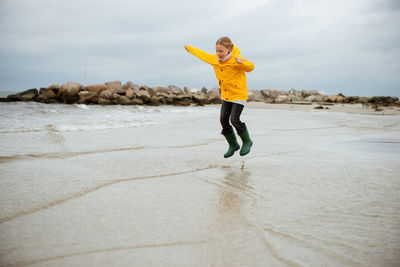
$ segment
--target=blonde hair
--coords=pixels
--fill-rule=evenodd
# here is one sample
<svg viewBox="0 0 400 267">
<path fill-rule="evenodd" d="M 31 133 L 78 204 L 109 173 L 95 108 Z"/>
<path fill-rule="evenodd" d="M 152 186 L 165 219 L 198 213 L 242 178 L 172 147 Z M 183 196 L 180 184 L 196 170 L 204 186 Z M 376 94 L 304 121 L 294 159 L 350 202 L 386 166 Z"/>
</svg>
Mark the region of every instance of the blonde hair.
<svg viewBox="0 0 400 267">
<path fill-rule="evenodd" d="M 216 45 L 221 45 L 229 49 L 230 48 L 232 49 L 233 48 L 233 44 L 230 38 L 225 36 L 220 38 L 219 38 L 216 43 Z"/>
</svg>

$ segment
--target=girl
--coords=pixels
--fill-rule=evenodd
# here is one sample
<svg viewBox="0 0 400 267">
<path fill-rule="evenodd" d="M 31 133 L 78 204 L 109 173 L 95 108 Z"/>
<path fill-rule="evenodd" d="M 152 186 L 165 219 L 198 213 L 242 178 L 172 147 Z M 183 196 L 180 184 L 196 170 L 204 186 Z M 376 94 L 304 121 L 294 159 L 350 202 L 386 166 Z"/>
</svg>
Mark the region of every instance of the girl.
<svg viewBox="0 0 400 267">
<path fill-rule="evenodd" d="M 241 156 L 247 155 L 250 151 L 253 142 L 250 138 L 246 125 L 240 119 L 248 93 L 245 72 L 251 72 L 254 68 L 254 64 L 240 56 L 240 51 L 232 42 L 228 37 L 220 37 L 216 43 L 216 54 L 210 54 L 199 49 L 189 45 L 185 45 L 186 50 L 200 59 L 213 66 L 220 87 L 222 102 L 220 116 L 220 120 L 222 127 L 222 133 L 225 137 L 229 145 L 228 151 L 224 155 L 225 158 L 231 157 L 240 147 L 237 141 L 235 133 L 230 123 L 234 126 L 243 143 L 240 153 Z"/>
</svg>

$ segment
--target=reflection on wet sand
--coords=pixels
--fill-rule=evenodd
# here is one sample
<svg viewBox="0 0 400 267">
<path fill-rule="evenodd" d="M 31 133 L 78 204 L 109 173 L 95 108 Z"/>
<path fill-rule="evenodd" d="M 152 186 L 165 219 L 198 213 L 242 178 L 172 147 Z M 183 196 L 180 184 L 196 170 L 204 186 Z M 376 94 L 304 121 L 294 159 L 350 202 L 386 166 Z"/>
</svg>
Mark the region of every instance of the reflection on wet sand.
<svg viewBox="0 0 400 267">
<path fill-rule="evenodd" d="M 248 170 L 241 170 L 228 170 L 225 177 L 222 181 L 222 185 L 219 189 L 218 193 L 219 199 L 219 204 L 217 208 L 218 209 L 217 213 L 220 217 L 223 226 L 226 226 L 225 223 L 235 221 L 240 220 L 240 217 L 245 214 L 242 214 L 244 206 L 249 199 L 248 197 L 251 192 L 252 188 L 248 186 L 248 181 L 251 174 Z"/>
<path fill-rule="evenodd" d="M 399 212 L 399 116 L 366 116 L 341 113 L 293 112 L 247 109 L 247 120 L 252 127 L 255 146 L 247 157 L 222 158 L 227 145 L 215 129 L 220 127 L 214 117 L 219 111 L 218 106 L 177 108 L 173 107 L 135 109 L 131 107 L 94 107 L 84 111 L 62 106 L 52 106 L 56 115 L 37 113 L 26 118 L 27 109 L 40 110 L 42 105 L 29 107 L 22 103 L 9 111 L 1 123 L 7 132 L 0 132 L 2 151 L 0 158 L 1 187 L 0 210 L 0 265 L 71 266 L 319 266 L 323 264 L 329 266 L 398 266 L 400 241 Z M 57 135 L 49 134 L 48 123 L 55 125 Z M 132 126 L 139 120 L 141 127 Z M 27 128 L 31 131 L 13 131 Z"/>
<path fill-rule="evenodd" d="M 217 208 L 218 224 L 222 232 L 229 228 L 236 226 L 244 221 L 246 216 L 245 211 L 246 202 L 250 201 L 248 197 L 249 192 L 248 185 L 248 180 L 251 173 L 246 170 L 228 170 L 225 177 L 222 181 L 218 191 L 219 202 Z"/>
</svg>

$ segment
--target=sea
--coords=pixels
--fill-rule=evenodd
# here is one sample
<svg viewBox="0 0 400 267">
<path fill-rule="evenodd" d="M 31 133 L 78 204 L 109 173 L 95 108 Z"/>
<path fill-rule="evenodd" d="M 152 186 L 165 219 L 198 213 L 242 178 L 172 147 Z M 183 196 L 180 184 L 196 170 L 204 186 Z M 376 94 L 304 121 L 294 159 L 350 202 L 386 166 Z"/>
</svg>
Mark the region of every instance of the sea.
<svg viewBox="0 0 400 267">
<path fill-rule="evenodd" d="M 333 266 L 400 266 L 400 116 L 360 114 L 321 110 L 303 111 L 245 107 L 242 116 L 254 143 L 251 152 L 242 158 L 238 152 L 227 160 L 223 156 L 228 147 L 221 130 L 218 105 L 178 107 L 172 106 L 120 106 L 45 104 L 33 102 L 0 103 L 0 266 Z"/>
</svg>

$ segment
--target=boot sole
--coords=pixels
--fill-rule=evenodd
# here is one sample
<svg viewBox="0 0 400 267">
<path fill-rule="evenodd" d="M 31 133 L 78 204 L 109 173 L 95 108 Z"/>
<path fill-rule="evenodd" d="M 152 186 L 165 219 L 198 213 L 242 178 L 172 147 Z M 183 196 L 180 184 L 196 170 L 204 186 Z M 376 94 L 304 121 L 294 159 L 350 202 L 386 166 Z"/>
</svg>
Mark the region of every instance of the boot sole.
<svg viewBox="0 0 400 267">
<path fill-rule="evenodd" d="M 234 153 L 231 154 L 233 155 L 225 156 L 224 154 L 224 158 L 228 158 L 234 155 L 235 152 L 240 149 L 240 145 L 237 149 L 235 149 Z"/>
<path fill-rule="evenodd" d="M 250 148 L 248 152 L 246 153 L 241 153 L 240 151 L 240 156 L 244 156 L 250 153 L 252 145 L 253 145 L 253 141 L 250 146 Z"/>
</svg>

